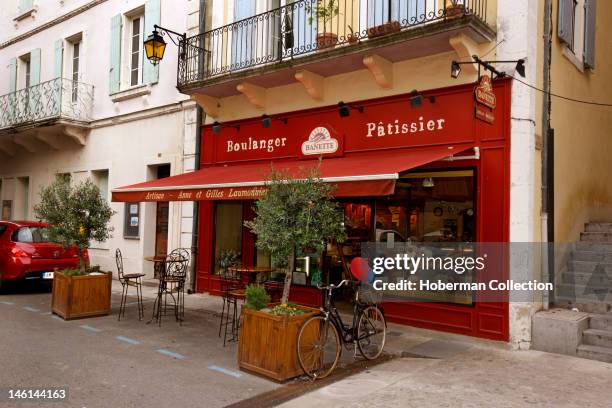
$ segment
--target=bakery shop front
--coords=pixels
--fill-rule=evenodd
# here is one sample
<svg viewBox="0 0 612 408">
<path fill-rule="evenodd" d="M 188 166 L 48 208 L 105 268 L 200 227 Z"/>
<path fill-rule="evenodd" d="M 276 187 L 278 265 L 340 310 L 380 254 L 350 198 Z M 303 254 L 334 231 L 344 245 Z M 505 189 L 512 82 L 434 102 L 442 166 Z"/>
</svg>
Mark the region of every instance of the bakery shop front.
<svg viewBox="0 0 612 408">
<path fill-rule="evenodd" d="M 360 254 L 362 243 L 395 241 L 430 242 L 507 242 L 509 237 L 509 163 L 510 151 L 509 128 L 511 82 L 507 79 L 496 80 L 493 84 L 485 78 L 480 84 L 470 84 L 281 114 L 201 127 L 201 168 L 194 172 L 114 189 L 113 201 L 135 202 L 148 201 L 199 201 L 196 291 L 219 294 L 221 278 L 218 260 L 230 251 L 239 252 L 242 265 L 270 267 L 270 255 L 255 248 L 256 238 L 243 224 L 254 217 L 253 203 L 266 193 L 266 182 L 271 166 L 298 177 L 313 166 L 318 166 L 320 178 L 336 187 L 334 195 L 344 210 L 348 240 L 341 245 L 330 245 L 321 253 L 298 253 L 290 300 L 316 306 L 321 300 L 316 283 L 339 281 L 346 272 L 346 263 Z M 432 329 L 508 341 L 508 302 L 480 302 L 475 293 L 441 302 L 428 302 L 426 298 L 384 303 L 386 317 L 390 321 Z M 495 272 L 500 279 L 507 279 L 507 266 Z M 271 279 L 283 280 L 281 273 L 272 273 Z M 483 104 L 482 91 L 487 97 Z"/>
</svg>

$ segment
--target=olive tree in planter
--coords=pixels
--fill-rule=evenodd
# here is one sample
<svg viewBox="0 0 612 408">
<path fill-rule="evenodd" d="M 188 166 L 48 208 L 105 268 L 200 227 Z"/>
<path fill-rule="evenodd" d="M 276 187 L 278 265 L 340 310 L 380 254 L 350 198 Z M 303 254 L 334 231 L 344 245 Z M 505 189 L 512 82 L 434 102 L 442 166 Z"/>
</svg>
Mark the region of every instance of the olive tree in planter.
<svg viewBox="0 0 612 408">
<path fill-rule="evenodd" d="M 326 243 L 333 240 L 341 242 L 347 238 L 343 223 L 343 210 L 333 199 L 333 186 L 324 182 L 319 178 L 317 169 L 297 179 L 271 169 L 266 195 L 255 204 L 255 220 L 244 223 L 257 237 L 256 244 L 258 248 L 270 252 L 274 266 L 286 269 L 281 303 L 269 309 L 258 310 L 242 308 L 242 327 L 239 340 L 238 358 L 240 367 L 259 373 L 280 381 L 302 374 L 296 355 L 296 345 L 297 333 L 302 322 L 319 311 L 288 303 L 296 250 L 323 250 Z"/>
<path fill-rule="evenodd" d="M 109 221 L 114 213 L 105 199 L 101 196 L 99 188 L 89 179 L 74 185 L 67 178 L 57 177 L 51 185 L 43 188 L 40 193 L 40 203 L 35 206 L 36 217 L 49 223 L 49 231 L 50 239 L 61 244 L 66 248 L 76 248 L 79 259 L 79 268 L 55 271 L 52 292 L 52 311 L 66 319 L 109 314 L 110 310 L 110 301 L 112 272 L 100 273 L 97 268 L 90 268 L 83 255 L 92 240 L 103 242 L 110 238 L 112 230 L 109 226 Z"/>
</svg>

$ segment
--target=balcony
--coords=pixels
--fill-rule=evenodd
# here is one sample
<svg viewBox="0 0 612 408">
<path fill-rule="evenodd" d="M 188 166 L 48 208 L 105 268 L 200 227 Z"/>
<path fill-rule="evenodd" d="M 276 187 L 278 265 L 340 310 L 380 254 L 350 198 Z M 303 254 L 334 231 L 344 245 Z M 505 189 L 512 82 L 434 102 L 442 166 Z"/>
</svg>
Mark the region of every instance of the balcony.
<svg viewBox="0 0 612 408">
<path fill-rule="evenodd" d="M 181 92 L 188 94 L 202 93 L 215 98 L 238 94 L 237 85 L 245 81 L 264 88 L 286 84 L 296 80 L 294 75 L 297 70 L 305 70 L 324 77 L 365 68 L 364 56 L 375 54 L 386 61 L 395 62 L 454 50 L 453 38 L 461 38 L 472 44 L 482 44 L 495 40 L 495 32 L 487 22 L 487 14 L 494 15 L 496 10 L 489 10 L 486 0 L 300 0 L 281 7 L 212 30 L 186 39 L 180 44 L 177 86 Z M 463 46 L 466 56 L 470 56 L 468 47 Z"/>
<path fill-rule="evenodd" d="M 13 156 L 15 152 L 15 145 L 23 147 L 29 151 L 36 151 L 36 144 L 45 143 L 56 149 L 62 144 L 61 136 L 66 136 L 74 142 L 84 146 L 91 119 L 94 86 L 63 78 L 57 78 L 21 90 L 0 96 L 0 150 L 9 155 Z"/>
</svg>

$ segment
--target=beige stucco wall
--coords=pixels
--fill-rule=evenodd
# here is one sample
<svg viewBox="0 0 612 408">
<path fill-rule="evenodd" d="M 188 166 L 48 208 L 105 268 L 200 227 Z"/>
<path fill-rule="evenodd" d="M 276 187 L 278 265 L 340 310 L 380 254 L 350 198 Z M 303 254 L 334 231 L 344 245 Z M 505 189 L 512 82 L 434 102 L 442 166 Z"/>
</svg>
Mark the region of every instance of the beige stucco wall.
<svg viewBox="0 0 612 408">
<path fill-rule="evenodd" d="M 612 173 L 612 108 L 588 105 L 566 101 L 553 97 L 552 104 L 551 126 L 555 129 L 555 242 L 565 242 L 577 240 L 585 222 L 594 221 L 612 221 L 612 184 L 610 180 Z M 612 29 L 608 18 L 612 15 L 612 1 L 597 1 L 596 46 L 596 65 L 594 70 L 580 71 L 562 52 L 564 46 L 556 37 L 557 2 L 553 0 L 553 40 L 551 72 L 552 84 L 552 92 L 583 100 L 611 103 L 612 97 Z"/>
</svg>

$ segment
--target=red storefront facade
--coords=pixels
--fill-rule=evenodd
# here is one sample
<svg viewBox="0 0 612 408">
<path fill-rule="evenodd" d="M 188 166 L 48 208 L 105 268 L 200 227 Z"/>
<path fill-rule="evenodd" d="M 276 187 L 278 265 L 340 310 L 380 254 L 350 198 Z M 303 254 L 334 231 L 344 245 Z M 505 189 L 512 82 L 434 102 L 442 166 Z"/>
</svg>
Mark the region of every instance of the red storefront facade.
<svg viewBox="0 0 612 408">
<path fill-rule="evenodd" d="M 402 95 L 350 103 L 348 116 L 341 117 L 337 106 L 274 115 L 268 127 L 263 127 L 261 117 L 221 124 L 219 129 L 209 125 L 202 127 L 200 171 L 114 190 L 114 201 L 199 201 L 199 219 L 196 291 L 219 294 L 221 277 L 215 273 L 217 228 L 221 228 L 216 208 L 220 203 L 241 201 L 242 222 L 253 217 L 252 202 L 266 193 L 264 182 L 271 165 L 296 175 L 320 162 L 321 178 L 337 185 L 336 198 L 364 204 L 398 193 L 403 174 L 460 171 L 473 177 L 474 201 L 470 209 L 475 219 L 473 238 L 479 242 L 509 242 L 510 141 L 510 79 L 494 81 L 488 105 L 476 101 L 474 83 L 422 92 L 417 103 L 410 103 L 416 95 Z M 385 314 L 390 321 L 426 328 L 506 341 L 509 337 L 508 302 L 479 302 L 477 298 L 469 304 L 415 302 L 405 301 L 384 304 Z M 242 226 L 240 248 L 243 265 L 253 265 L 258 257 L 254 235 Z M 293 301 L 314 305 L 321 299 L 317 289 L 311 285 L 294 285 L 291 296 Z M 498 278 L 507 279 L 507 267 L 495 272 Z M 378 234 L 378 220 L 371 226 L 372 234 Z"/>
</svg>

